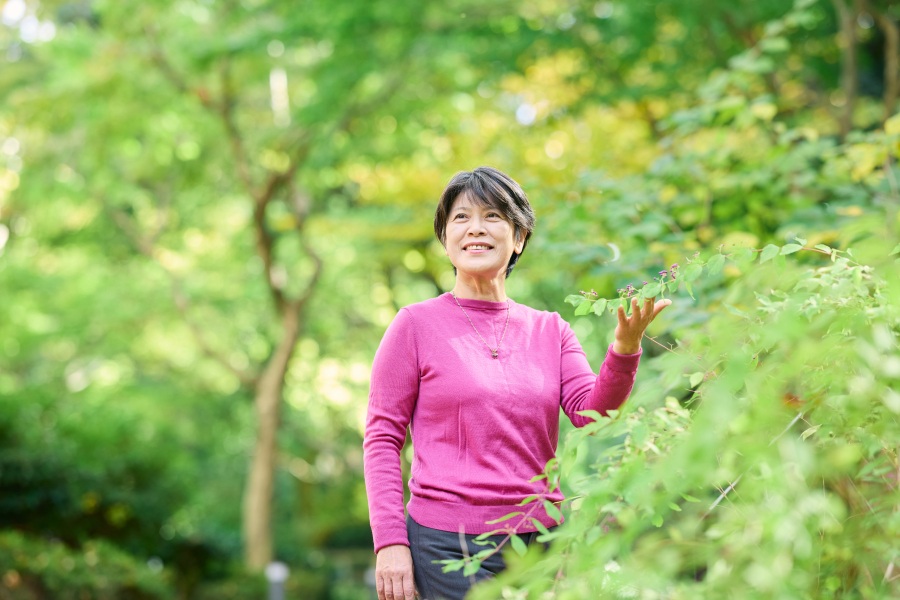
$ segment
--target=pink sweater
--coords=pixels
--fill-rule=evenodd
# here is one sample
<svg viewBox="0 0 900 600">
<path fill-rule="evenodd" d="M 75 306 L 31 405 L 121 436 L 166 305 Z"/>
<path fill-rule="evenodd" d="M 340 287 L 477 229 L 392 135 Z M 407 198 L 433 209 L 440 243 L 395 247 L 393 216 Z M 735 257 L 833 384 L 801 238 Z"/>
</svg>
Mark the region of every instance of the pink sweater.
<svg viewBox="0 0 900 600">
<path fill-rule="evenodd" d="M 480 534 L 499 528 L 485 523 L 522 508 L 515 505 L 530 495 L 544 491 L 542 482 L 529 482 L 554 457 L 558 440 L 560 407 L 578 428 L 593 420 L 576 413 L 589 409 L 604 413 L 621 405 L 632 389 L 640 355 L 619 355 L 610 348 L 598 376 L 593 372 L 571 327 L 556 313 L 540 311 L 510 301 L 509 326 L 495 360 L 449 292 L 438 297 L 403 308 L 386 331 L 374 359 L 364 444 L 365 476 L 375 551 L 392 544 L 409 545 L 405 523 L 400 455 L 409 423 L 414 447 L 408 512 L 419 525 L 446 531 Z M 478 331 L 494 347 L 506 322 L 506 303 L 459 299 Z M 531 514 L 547 526 L 557 524 L 541 506 Z M 556 503 L 564 498 L 558 489 L 548 497 Z M 530 521 L 520 531 L 535 531 Z"/>
</svg>

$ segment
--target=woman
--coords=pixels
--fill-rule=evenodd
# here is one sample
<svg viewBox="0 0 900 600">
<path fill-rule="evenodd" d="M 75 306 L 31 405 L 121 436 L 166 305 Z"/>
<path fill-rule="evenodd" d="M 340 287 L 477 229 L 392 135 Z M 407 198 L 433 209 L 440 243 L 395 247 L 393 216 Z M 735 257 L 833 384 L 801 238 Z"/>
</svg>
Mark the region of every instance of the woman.
<svg viewBox="0 0 900 600">
<path fill-rule="evenodd" d="M 559 315 L 517 304 L 505 295 L 505 282 L 525 248 L 534 227 L 534 213 L 518 183 L 496 169 L 484 167 L 455 175 L 441 196 L 433 227 L 457 273 L 453 291 L 402 309 L 387 330 L 374 359 L 364 445 L 365 475 L 376 556 L 376 585 L 379 600 L 413 599 L 415 587 L 426 600 L 463 598 L 472 581 L 459 571 L 444 574 L 436 560 L 463 558 L 461 542 L 497 528 L 487 522 L 521 509 L 550 527 L 557 523 L 541 506 L 518 506 L 526 497 L 547 491 L 531 480 L 556 453 L 560 407 L 577 427 L 592 421 L 577 412 L 590 409 L 602 413 L 620 406 L 631 391 L 640 355 L 640 341 L 647 326 L 670 301 L 633 303 L 630 318 L 620 308 L 615 337 L 598 375 L 593 372 L 575 335 Z M 407 519 L 404 515 L 400 454 L 409 424 L 414 448 Z M 487 578 L 504 567 L 499 554 L 486 561 L 473 579 Z M 557 489 L 545 496 L 557 503 L 564 498 Z M 518 531 L 527 533 L 536 531 L 529 519 Z M 464 552 L 482 549 L 470 546 Z"/>
</svg>

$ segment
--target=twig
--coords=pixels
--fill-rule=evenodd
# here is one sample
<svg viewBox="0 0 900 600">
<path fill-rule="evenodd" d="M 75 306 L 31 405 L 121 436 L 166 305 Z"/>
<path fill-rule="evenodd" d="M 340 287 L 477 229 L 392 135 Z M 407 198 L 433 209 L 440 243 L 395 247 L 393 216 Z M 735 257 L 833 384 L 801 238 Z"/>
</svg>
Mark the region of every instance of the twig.
<svg viewBox="0 0 900 600">
<path fill-rule="evenodd" d="M 727 496 L 736 486 L 740 481 L 744 474 L 742 474 L 724 490 L 722 492 L 719 496 L 701 517 L 701 520 L 705 519 Z"/>
<path fill-rule="evenodd" d="M 465 537 L 465 529 L 461 525 L 459 532 L 459 537 L 460 545 L 464 558 L 464 564 L 470 562 L 470 557 L 467 544 Z M 476 582 L 475 580 L 474 573 L 469 575 L 470 584 L 474 586 Z"/>
<path fill-rule="evenodd" d="M 770 441 L 769 446 L 773 445 L 777 441 L 793 427 L 799 420 L 803 418 L 803 412 L 799 412 L 794 418 L 781 433 Z"/>
</svg>

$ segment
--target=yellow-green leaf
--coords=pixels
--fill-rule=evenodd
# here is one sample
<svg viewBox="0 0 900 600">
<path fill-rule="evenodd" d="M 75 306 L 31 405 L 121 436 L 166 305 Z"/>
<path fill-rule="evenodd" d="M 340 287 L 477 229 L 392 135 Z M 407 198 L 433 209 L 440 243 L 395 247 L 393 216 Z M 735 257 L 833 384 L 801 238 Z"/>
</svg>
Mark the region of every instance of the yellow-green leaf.
<svg viewBox="0 0 900 600">
<path fill-rule="evenodd" d="M 512 512 L 505 515 L 499 518 L 484 522 L 487 524 L 494 524 L 502 522 L 510 519 L 516 516 L 524 514 L 523 512 L 520 511 L 516 512 Z"/>
<path fill-rule="evenodd" d="M 717 254 L 708 261 L 707 266 L 708 272 L 711 274 L 716 274 L 721 271 L 724 265 L 725 260 L 725 256 L 721 254 Z"/>
<path fill-rule="evenodd" d="M 527 546 L 521 538 L 514 534 L 510 538 L 511 545 L 514 551 L 521 556 L 525 555 L 527 551 Z"/>
<path fill-rule="evenodd" d="M 585 315 L 591 312 L 592 306 L 594 303 L 588 300 L 587 300 L 582 303 L 578 305 L 574 311 L 575 315 L 580 316 Z"/>
<path fill-rule="evenodd" d="M 552 518 L 558 523 L 561 521 L 562 516 L 561 512 L 557 506 L 548 500 L 544 500 L 543 505 L 548 515 Z"/>
<path fill-rule="evenodd" d="M 764 263 L 769 260 L 770 260 L 779 254 L 780 249 L 777 245 L 769 244 L 762 249 L 760 256 L 760 263 Z"/>
</svg>

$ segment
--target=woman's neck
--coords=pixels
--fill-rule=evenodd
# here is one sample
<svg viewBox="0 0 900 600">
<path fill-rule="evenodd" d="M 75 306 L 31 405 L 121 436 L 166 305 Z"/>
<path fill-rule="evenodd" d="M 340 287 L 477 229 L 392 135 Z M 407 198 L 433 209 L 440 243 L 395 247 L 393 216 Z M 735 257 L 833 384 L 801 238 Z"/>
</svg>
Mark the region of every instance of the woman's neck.
<svg viewBox="0 0 900 600">
<path fill-rule="evenodd" d="M 504 302 L 508 299 L 505 292 L 505 278 L 487 280 L 480 280 L 475 278 L 465 277 L 457 274 L 456 282 L 452 292 L 457 298 L 475 300 L 480 300 L 498 302 Z"/>
</svg>

